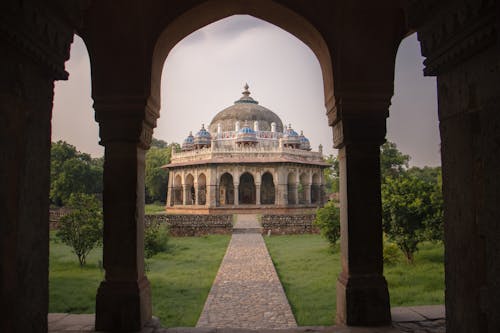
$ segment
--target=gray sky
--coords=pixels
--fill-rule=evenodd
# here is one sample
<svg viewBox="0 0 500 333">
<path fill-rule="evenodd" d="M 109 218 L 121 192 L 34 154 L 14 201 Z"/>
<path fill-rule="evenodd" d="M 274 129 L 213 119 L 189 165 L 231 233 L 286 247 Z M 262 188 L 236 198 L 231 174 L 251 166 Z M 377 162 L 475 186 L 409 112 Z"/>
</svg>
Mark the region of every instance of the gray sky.
<svg viewBox="0 0 500 333">
<path fill-rule="evenodd" d="M 181 142 L 190 131 L 197 132 L 202 123 L 208 124 L 217 112 L 230 105 L 241 96 L 244 84 L 248 82 L 253 98 L 280 116 L 284 124 L 291 123 L 296 132 L 302 130 L 309 139 L 314 150 L 322 143 L 326 154 L 336 153 L 332 146 L 332 131 L 328 126 L 325 112 L 321 71 L 317 58 L 307 46 L 293 36 L 279 28 L 264 21 L 248 16 L 233 16 L 204 27 L 185 38 L 170 52 L 163 70 L 160 118 L 154 136 L 169 142 Z M 410 164 L 419 166 L 440 164 L 436 92 L 435 79 L 422 77 L 422 57 L 414 34 L 403 41 L 398 54 L 396 66 L 395 91 L 388 121 L 388 139 L 396 143 L 401 151 L 412 156 Z M 71 52 L 71 59 L 65 64 L 70 74 L 70 80 L 57 82 L 55 92 L 52 135 L 53 141 L 64 140 L 74 145 L 81 151 L 97 156 L 103 155 L 103 149 L 98 144 L 98 126 L 94 120 L 90 84 L 90 67 L 87 52 L 81 39 L 76 36 Z"/>
</svg>

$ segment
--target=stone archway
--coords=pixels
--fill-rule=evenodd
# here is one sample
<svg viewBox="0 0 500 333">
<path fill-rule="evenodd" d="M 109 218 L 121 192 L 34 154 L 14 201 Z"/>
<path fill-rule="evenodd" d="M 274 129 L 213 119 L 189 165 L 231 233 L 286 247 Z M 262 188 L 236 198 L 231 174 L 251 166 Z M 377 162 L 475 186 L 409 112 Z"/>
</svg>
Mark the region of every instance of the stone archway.
<svg viewBox="0 0 500 333">
<path fill-rule="evenodd" d="M 287 187 L 288 201 L 288 205 L 293 205 L 298 203 L 297 198 L 297 190 L 296 175 L 293 171 L 288 174 L 287 181 Z"/>
<path fill-rule="evenodd" d="M 275 202 L 275 187 L 272 174 L 269 172 L 265 172 L 262 176 L 261 182 L 261 186 L 260 190 L 261 192 L 260 196 L 261 200 L 261 204 L 269 204 L 273 205 Z"/>
<path fill-rule="evenodd" d="M 182 183 L 182 179 L 180 175 L 176 175 L 174 181 L 173 193 L 174 191 L 173 199 L 173 205 L 182 205 L 183 203 L 183 194 Z"/>
<path fill-rule="evenodd" d="M 250 173 L 246 172 L 240 176 L 239 191 L 238 195 L 240 204 L 256 204 L 256 188 L 253 176 Z"/>
<path fill-rule="evenodd" d="M 221 177 L 219 185 L 219 204 L 222 205 L 233 205 L 234 203 L 234 188 L 233 177 L 232 175 L 228 173 L 224 173 Z"/>
<path fill-rule="evenodd" d="M 205 205 L 206 203 L 206 178 L 205 174 L 201 173 L 198 177 L 197 186 L 197 199 L 196 204 L 201 205 Z"/>
<path fill-rule="evenodd" d="M 192 205 L 196 202 L 195 191 L 194 183 L 194 179 L 193 175 L 189 174 L 186 177 L 184 187 L 184 205 Z"/>
<path fill-rule="evenodd" d="M 312 178 L 311 193 L 311 202 L 312 204 L 316 204 L 320 202 L 320 198 L 321 182 L 319 175 L 316 173 L 314 173 Z"/>
</svg>

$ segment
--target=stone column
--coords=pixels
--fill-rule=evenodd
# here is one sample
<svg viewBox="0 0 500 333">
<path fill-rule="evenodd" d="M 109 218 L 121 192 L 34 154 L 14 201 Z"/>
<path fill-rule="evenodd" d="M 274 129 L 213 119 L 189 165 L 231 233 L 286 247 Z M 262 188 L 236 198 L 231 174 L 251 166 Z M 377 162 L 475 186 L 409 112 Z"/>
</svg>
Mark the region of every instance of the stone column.
<svg viewBox="0 0 500 333">
<path fill-rule="evenodd" d="M 198 205 L 199 203 L 199 191 L 197 182 L 196 182 L 193 184 L 195 192 L 195 196 L 194 201 L 192 197 L 192 204 L 194 205 Z"/>
<path fill-rule="evenodd" d="M 425 5 L 416 2 L 407 9 L 410 27 L 418 32 L 422 53 L 426 57 L 424 75 L 437 76 L 438 110 L 440 124 L 444 218 L 446 331 L 455 333 L 478 332 L 500 332 L 500 223 L 500 176 L 500 80 L 498 62 L 500 54 L 500 41 L 498 31 L 500 24 L 500 7 L 498 2 L 486 2 L 467 0 L 458 2 L 429 3 Z M 468 13 L 461 20 L 453 20 L 464 13 Z"/>
<path fill-rule="evenodd" d="M 256 205 L 261 205 L 261 185 L 260 183 L 256 183 L 255 185 L 256 189 Z"/>
<path fill-rule="evenodd" d="M 183 204 L 184 206 L 189 205 L 192 203 L 191 200 L 191 195 L 190 191 L 191 187 L 189 184 L 184 184 L 182 185 L 183 191 Z"/>
<path fill-rule="evenodd" d="M 166 204 L 168 206 L 173 206 L 173 199 L 174 195 L 173 190 L 174 192 L 173 181 L 173 173 L 171 169 L 169 172 L 168 188 Z"/>
<path fill-rule="evenodd" d="M 207 199 L 206 204 L 210 207 L 216 207 L 217 205 L 217 197 L 218 197 L 217 193 L 218 189 L 216 169 L 215 167 L 211 167 L 208 172 L 207 179 Z"/>
<path fill-rule="evenodd" d="M 386 280 L 383 275 L 381 198 L 380 189 L 380 146 L 384 141 L 386 131 L 385 122 L 390 98 L 381 102 L 367 98 L 367 101 L 351 101 L 352 104 L 342 105 L 345 110 L 358 113 L 356 117 L 350 118 L 347 112 L 334 120 L 334 146 L 339 149 L 340 185 L 341 251 L 342 270 L 337 283 L 337 323 L 358 326 L 367 326 L 389 324 L 391 320 L 389 297 Z M 359 114 L 360 110 L 355 109 L 360 105 L 371 108 L 379 106 L 382 110 L 371 110 L 365 114 Z"/>
<path fill-rule="evenodd" d="M 309 205 L 311 204 L 311 183 L 309 183 L 305 185 L 304 184 L 305 201 L 306 204 Z"/>
<path fill-rule="evenodd" d="M 99 286 L 96 301 L 96 331 L 121 330 L 126 331 L 139 330 L 152 316 L 150 284 L 144 273 L 144 189 L 145 151 L 149 146 L 152 134 L 152 120 L 148 119 L 144 120 L 146 105 L 144 100 L 128 98 L 94 98 L 94 106 L 100 127 L 101 144 L 105 146 L 105 155 L 103 185 L 104 231 L 103 260 L 105 271 L 105 279 Z"/>
<path fill-rule="evenodd" d="M 234 204 L 235 206 L 239 205 L 239 183 L 234 183 Z"/>
<path fill-rule="evenodd" d="M 70 45 L 73 39 L 74 28 L 70 18 L 60 19 L 59 15 L 64 15 L 65 10 L 54 12 L 53 6 L 32 1 L 6 1 L 1 3 L 0 18 L 0 120 L 0 210 L 2 214 L 0 221 L 0 309 L 0 332 L 47 332 L 49 251 L 49 209 L 51 130 L 51 121 L 54 81 L 69 78 L 63 64 L 69 57 Z M 79 20 L 79 14 L 76 10 L 74 20 Z M 67 5 L 66 10 L 73 10 L 72 4 Z"/>
</svg>

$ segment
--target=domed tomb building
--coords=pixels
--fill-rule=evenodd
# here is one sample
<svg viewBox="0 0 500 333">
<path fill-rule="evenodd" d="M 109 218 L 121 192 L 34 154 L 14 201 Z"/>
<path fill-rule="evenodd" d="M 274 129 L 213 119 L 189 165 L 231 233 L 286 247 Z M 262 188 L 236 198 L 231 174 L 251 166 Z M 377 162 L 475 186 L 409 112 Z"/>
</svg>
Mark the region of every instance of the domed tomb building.
<svg viewBox="0 0 500 333">
<path fill-rule="evenodd" d="M 324 204 L 324 186 L 323 169 L 330 166 L 323 160 L 321 144 L 318 152 L 311 151 L 310 141 L 300 131 L 300 135 L 289 125 L 284 127 L 280 118 L 272 111 L 260 105 L 251 96 L 246 84 L 242 97 L 231 106 L 219 112 L 206 129 L 204 124 L 194 136 L 191 131 L 184 141 L 180 152 L 172 152 L 171 163 L 163 167 L 169 169 L 169 180 L 166 210 L 171 213 L 256 212 L 283 213 L 308 211 Z"/>
</svg>

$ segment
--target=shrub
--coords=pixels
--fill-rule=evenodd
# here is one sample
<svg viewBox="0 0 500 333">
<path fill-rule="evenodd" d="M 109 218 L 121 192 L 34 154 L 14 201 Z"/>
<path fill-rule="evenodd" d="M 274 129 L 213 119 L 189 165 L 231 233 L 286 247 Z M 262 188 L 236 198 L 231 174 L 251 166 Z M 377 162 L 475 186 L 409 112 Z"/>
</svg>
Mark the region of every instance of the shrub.
<svg viewBox="0 0 500 333">
<path fill-rule="evenodd" d="M 321 235 L 327 239 L 332 249 L 340 237 L 340 226 L 339 209 L 334 203 L 330 201 L 323 207 L 317 209 L 316 216 L 314 221 L 314 225 L 315 225 L 320 229 Z"/>
<path fill-rule="evenodd" d="M 89 252 L 95 247 L 102 244 L 102 230 L 103 226 L 102 219 L 102 212 L 99 201 L 92 195 L 81 193 L 74 193 L 69 196 L 68 207 L 72 210 L 68 214 L 61 218 L 59 228 L 56 235 L 63 243 L 71 247 L 73 252 L 77 255 L 79 262 L 81 266 L 85 265 L 86 258 Z"/>
<path fill-rule="evenodd" d="M 401 253 L 397 245 L 393 243 L 388 241 L 386 235 L 384 235 L 383 244 L 383 260 L 385 264 L 393 265 L 399 262 L 401 258 Z"/>
<path fill-rule="evenodd" d="M 162 252 L 166 252 L 168 248 L 168 229 L 166 225 L 162 225 L 159 221 L 154 220 L 145 224 L 144 236 L 145 252 L 145 257 L 150 258 L 156 254 Z"/>
</svg>

